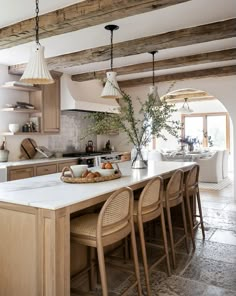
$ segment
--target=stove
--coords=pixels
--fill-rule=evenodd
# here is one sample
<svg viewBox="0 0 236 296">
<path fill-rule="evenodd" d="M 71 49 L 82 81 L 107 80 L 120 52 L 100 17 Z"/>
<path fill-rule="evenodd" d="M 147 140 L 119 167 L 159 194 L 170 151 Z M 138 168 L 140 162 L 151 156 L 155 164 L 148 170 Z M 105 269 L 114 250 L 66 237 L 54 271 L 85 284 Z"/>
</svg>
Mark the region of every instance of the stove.
<svg viewBox="0 0 236 296">
<path fill-rule="evenodd" d="M 112 152 L 110 151 L 99 151 L 89 152 L 85 152 L 73 151 L 75 152 L 71 152 L 65 153 L 64 152 L 63 157 L 81 157 L 94 156 L 98 156 L 104 154 L 109 154 Z"/>
<path fill-rule="evenodd" d="M 99 164 L 99 160 L 95 157 L 98 156 L 106 154 L 110 154 L 112 152 L 110 151 L 101 151 L 87 152 L 83 152 L 75 151 L 73 152 L 65 153 L 64 152 L 63 157 L 79 157 L 78 164 L 87 164 L 89 168 L 90 167 L 98 166 Z"/>
</svg>

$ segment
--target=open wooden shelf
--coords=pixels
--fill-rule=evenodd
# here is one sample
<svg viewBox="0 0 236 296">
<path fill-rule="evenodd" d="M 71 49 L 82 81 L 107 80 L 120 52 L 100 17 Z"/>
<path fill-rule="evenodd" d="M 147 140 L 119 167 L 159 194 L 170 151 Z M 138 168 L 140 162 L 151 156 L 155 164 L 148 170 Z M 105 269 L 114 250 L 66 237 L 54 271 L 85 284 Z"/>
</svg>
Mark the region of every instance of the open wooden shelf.
<svg viewBox="0 0 236 296">
<path fill-rule="evenodd" d="M 26 91 L 28 92 L 39 91 L 42 90 L 38 87 L 30 86 L 20 86 L 14 85 L 16 86 L 12 85 L 3 85 L 1 86 L 0 87 L 2 88 L 15 90 L 20 91 Z"/>
<path fill-rule="evenodd" d="M 10 112 L 25 113 L 41 113 L 41 111 L 39 110 L 34 109 L 14 108 L 1 108 L 0 111 L 6 112 Z"/>
<path fill-rule="evenodd" d="M 9 132 L 0 132 L 0 135 L 7 136 L 23 135 L 41 135 L 41 132 L 19 132 L 15 133 Z"/>
</svg>

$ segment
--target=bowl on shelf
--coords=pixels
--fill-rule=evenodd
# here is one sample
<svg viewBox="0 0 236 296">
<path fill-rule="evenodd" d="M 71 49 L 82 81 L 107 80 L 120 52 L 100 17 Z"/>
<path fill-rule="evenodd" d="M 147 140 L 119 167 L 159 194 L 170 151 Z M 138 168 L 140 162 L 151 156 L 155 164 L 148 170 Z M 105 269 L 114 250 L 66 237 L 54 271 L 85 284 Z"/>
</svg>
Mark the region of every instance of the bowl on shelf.
<svg viewBox="0 0 236 296">
<path fill-rule="evenodd" d="M 19 131 L 20 127 L 20 125 L 16 123 L 11 123 L 10 125 L 9 123 L 8 129 L 9 127 L 9 131 L 13 133 L 17 133 Z"/>
</svg>

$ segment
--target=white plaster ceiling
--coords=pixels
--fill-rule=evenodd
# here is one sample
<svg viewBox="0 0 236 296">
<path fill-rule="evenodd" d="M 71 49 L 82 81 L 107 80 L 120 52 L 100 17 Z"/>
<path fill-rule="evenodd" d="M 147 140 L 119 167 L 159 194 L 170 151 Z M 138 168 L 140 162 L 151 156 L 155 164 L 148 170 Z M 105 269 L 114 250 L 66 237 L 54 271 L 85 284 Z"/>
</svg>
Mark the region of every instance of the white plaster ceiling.
<svg viewBox="0 0 236 296">
<path fill-rule="evenodd" d="M 180 29 L 232 18 L 236 18 L 236 0 L 193 0 L 188 2 L 172 6 L 162 9 L 114 21 L 114 23 L 120 26 L 119 30 L 114 32 L 114 43 L 143 37 Z M 104 30 L 104 24 L 77 31 L 40 40 L 41 44 L 45 46 L 45 53 L 46 57 L 50 57 L 109 44 L 110 40 L 109 32 Z M 0 21 L 0 26 L 2 27 L 34 16 L 35 6 L 35 0 L 11 0 L 5 1 L 1 0 Z M 181 47 L 162 50 L 156 55 L 156 59 L 164 59 L 193 54 L 236 47 L 236 38 L 228 39 Z M 32 42 L 11 48 L 0 50 L 0 64 L 12 65 L 20 63 L 28 62 Z M 40 14 L 41 14 L 82 1 L 55 0 L 40 0 Z M 64 72 L 70 74 L 82 73 L 90 70 L 95 71 L 109 67 L 110 61 L 95 63 L 65 69 Z M 114 67 L 136 63 L 147 62 L 152 59 L 149 54 L 141 54 L 128 57 L 114 59 Z M 157 74 L 162 74 L 180 71 L 202 69 L 208 67 L 205 65 L 198 65 L 189 67 L 179 68 L 171 70 L 156 71 Z M 134 78 L 146 76 L 150 76 L 150 73 L 139 73 L 131 75 L 120 76 L 120 79 Z M 235 60 L 228 62 L 221 62 L 220 65 L 228 65 L 235 64 Z M 218 64 L 208 65 L 215 68 Z"/>
</svg>

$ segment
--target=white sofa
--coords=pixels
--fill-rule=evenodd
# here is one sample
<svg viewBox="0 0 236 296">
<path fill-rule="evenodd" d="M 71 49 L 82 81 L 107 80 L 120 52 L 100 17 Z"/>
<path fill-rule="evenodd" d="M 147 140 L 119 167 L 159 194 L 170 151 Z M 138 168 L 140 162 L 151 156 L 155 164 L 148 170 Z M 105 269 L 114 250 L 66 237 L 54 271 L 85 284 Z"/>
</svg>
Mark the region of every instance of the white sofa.
<svg viewBox="0 0 236 296">
<path fill-rule="evenodd" d="M 199 181 L 202 182 L 208 182 L 217 183 L 221 181 L 228 176 L 228 152 L 227 150 L 221 151 L 219 150 L 214 153 L 211 157 L 200 159 L 202 158 L 200 158 L 196 160 L 197 162 L 200 166 Z"/>
</svg>

